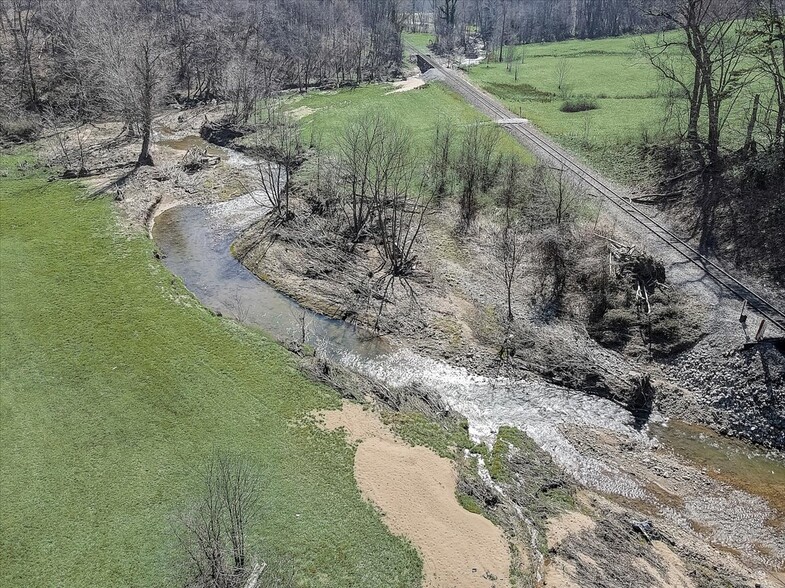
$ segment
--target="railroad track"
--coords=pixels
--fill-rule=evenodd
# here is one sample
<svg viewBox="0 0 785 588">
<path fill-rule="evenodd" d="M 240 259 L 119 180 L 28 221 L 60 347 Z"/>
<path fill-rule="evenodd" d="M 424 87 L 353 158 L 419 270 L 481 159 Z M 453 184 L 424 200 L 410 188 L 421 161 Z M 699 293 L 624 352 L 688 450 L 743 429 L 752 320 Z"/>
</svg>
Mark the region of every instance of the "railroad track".
<svg viewBox="0 0 785 588">
<path fill-rule="evenodd" d="M 626 197 L 618 193 L 599 176 L 576 161 L 572 155 L 534 129 L 494 98 L 479 89 L 458 74 L 442 66 L 438 61 L 422 53 L 414 46 L 407 44 L 407 48 L 432 68 L 441 72 L 446 82 L 484 113 L 497 120 L 516 140 L 542 158 L 558 165 L 570 173 L 637 223 L 644 229 L 661 240 L 681 257 L 698 268 L 720 286 L 741 300 L 746 300 L 748 308 L 752 309 L 769 322 L 785 332 L 785 311 L 738 279 L 714 261 L 703 255 L 695 248 Z"/>
</svg>

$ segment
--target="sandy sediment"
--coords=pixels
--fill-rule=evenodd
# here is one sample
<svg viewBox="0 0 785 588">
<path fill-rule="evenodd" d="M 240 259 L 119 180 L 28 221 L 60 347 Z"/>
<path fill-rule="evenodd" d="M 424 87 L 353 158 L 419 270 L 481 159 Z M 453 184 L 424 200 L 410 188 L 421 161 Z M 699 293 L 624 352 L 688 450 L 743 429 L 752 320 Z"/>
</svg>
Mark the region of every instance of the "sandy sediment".
<svg viewBox="0 0 785 588">
<path fill-rule="evenodd" d="M 503 532 L 487 519 L 463 509 L 456 499 L 456 474 L 452 462 L 421 446 L 411 446 L 394 435 L 375 413 L 356 404 L 345 402 L 342 410 L 321 413 L 325 428 L 332 430 L 343 428 L 351 441 L 358 443 L 355 459 L 355 477 L 362 494 L 382 512 L 384 522 L 393 533 L 407 537 L 420 553 L 424 564 L 424 585 L 428 588 L 459 588 L 492 587 L 501 588 L 509 586 L 510 552 Z"/>
</svg>

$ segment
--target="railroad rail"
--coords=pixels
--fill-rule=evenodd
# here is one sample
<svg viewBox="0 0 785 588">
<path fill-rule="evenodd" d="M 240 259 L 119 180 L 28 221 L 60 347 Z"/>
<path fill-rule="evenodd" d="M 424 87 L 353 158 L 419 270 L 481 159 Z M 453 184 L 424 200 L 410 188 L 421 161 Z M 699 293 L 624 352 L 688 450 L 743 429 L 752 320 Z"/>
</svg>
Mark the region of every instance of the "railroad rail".
<svg viewBox="0 0 785 588">
<path fill-rule="evenodd" d="M 634 203 L 631 199 L 620 194 L 595 173 L 575 160 L 573 156 L 537 131 L 527 122 L 510 111 L 497 100 L 467 81 L 460 75 L 444 67 L 439 62 L 412 45 L 406 44 L 408 49 L 417 57 L 418 63 L 424 62 L 441 73 L 448 84 L 482 112 L 495 119 L 519 142 L 530 150 L 539 153 L 541 158 L 555 162 L 616 207 L 679 254 L 683 258 L 697 267 L 720 286 L 741 300 L 746 300 L 747 306 L 785 333 L 785 311 L 742 282 L 714 261 L 702 254 L 695 248 Z"/>
</svg>

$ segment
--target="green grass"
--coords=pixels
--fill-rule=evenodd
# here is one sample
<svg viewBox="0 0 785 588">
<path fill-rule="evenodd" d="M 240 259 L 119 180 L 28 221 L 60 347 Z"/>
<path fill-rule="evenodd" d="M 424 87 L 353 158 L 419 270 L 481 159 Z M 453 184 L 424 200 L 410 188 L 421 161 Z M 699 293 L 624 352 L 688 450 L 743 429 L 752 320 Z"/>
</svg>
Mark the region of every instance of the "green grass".
<svg viewBox="0 0 785 588">
<path fill-rule="evenodd" d="M 267 553 L 292 557 L 303 586 L 414 586 L 420 583 L 421 563 L 414 549 L 390 533 L 354 485 L 352 451 L 338 434 L 322 432 L 303 418 L 311 410 L 339 406 L 336 394 L 301 376 L 286 351 L 263 336 L 208 313 L 153 257 L 153 245 L 148 239 L 118 237 L 110 202 L 87 199 L 78 185 L 15 172 L 16 161 L 0 157 L 0 169 L 10 170 L 0 181 L 0 479 L 0 586 L 170 586 L 175 553 L 170 524 L 174 514 L 196 491 L 197 471 L 216 447 L 249 457 L 263 479 L 262 514 L 252 539 Z"/>
<path fill-rule="evenodd" d="M 454 458 L 456 450 L 471 449 L 476 445 L 471 441 L 468 432 L 468 422 L 464 420 L 459 422 L 453 420 L 442 422 L 433 421 L 421 413 L 415 412 L 383 413 L 383 420 L 394 429 L 399 436 L 413 445 L 420 445 L 428 447 L 442 457 Z"/>
<path fill-rule="evenodd" d="M 484 515 L 483 509 L 474 498 L 464 493 L 456 492 L 456 497 L 460 505 L 466 510 L 472 513 L 477 514 Z"/>
<path fill-rule="evenodd" d="M 662 101 L 658 94 L 657 76 L 651 66 L 634 50 L 634 37 L 595 40 L 575 40 L 553 43 L 525 45 L 523 64 L 518 66 L 518 80 L 514 80 L 514 72 L 508 72 L 504 63 L 481 64 L 470 68 L 471 79 L 490 92 L 500 97 L 510 109 L 523 115 L 551 135 L 582 137 L 586 113 L 564 113 L 559 110 L 564 102 L 559 86 L 557 72 L 562 59 L 567 64 L 566 85 L 570 87 L 569 94 L 596 98 L 600 109 L 590 112 L 591 122 L 590 134 L 593 140 L 624 140 L 639 136 L 642 126 L 655 127 L 661 119 Z"/>
<path fill-rule="evenodd" d="M 650 137 L 676 132 L 676 120 L 664 125 L 665 100 L 657 74 L 649 62 L 636 51 L 635 44 L 638 37 L 620 37 L 594 40 L 578 40 L 526 45 L 517 50 L 523 51 L 523 63 L 518 66 L 518 78 L 502 63 L 481 64 L 468 68 L 471 80 L 498 97 L 513 111 L 530 120 L 541 129 L 565 145 L 585 155 L 595 164 L 619 177 L 624 176 L 614 158 L 627 155 L 618 147 L 640 141 L 645 128 Z M 729 147 L 739 145 L 746 127 L 747 112 L 753 93 L 767 88 L 750 85 L 743 93 L 731 113 L 724 140 Z M 564 112 L 560 110 L 567 96 L 588 98 L 595 100 L 599 108 L 586 112 Z M 562 62 L 568 66 L 565 77 L 567 92 L 560 91 L 558 71 Z M 650 42 L 654 36 L 646 36 Z"/>
<path fill-rule="evenodd" d="M 414 45 L 419 50 L 424 51 L 428 51 L 428 46 L 435 38 L 435 36 L 429 33 L 404 33 L 403 36 L 404 41 Z"/>
<path fill-rule="evenodd" d="M 388 84 L 375 84 L 329 92 L 314 92 L 292 99 L 287 106 L 291 109 L 305 107 L 313 109 L 313 113 L 302 119 L 303 132 L 307 140 L 314 136 L 321 136 L 324 148 L 329 151 L 334 148 L 338 138 L 349 123 L 366 111 L 381 110 L 409 129 L 414 149 L 424 157 L 428 156 L 432 145 L 435 129 L 440 119 L 452 121 L 458 130 L 475 122 L 488 121 L 487 117 L 479 113 L 459 96 L 439 83 L 432 83 L 420 88 L 404 92 L 388 94 L 394 88 Z M 533 157 L 508 135 L 503 132 L 499 147 L 503 152 L 517 154 L 525 163 L 533 163 Z"/>
</svg>

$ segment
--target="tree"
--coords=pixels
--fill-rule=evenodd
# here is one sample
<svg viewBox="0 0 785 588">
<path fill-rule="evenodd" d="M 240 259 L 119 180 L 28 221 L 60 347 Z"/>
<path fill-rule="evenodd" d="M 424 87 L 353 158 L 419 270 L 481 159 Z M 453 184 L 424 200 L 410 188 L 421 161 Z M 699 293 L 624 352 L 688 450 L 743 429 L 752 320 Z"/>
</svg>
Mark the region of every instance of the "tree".
<svg viewBox="0 0 785 588">
<path fill-rule="evenodd" d="M 540 211 L 534 221 L 539 223 L 546 222 L 553 225 L 559 225 L 573 218 L 581 197 L 581 192 L 566 178 L 566 171 L 564 167 L 555 168 L 544 166 L 538 166 L 534 169 L 530 184 L 532 193 L 535 198 Z"/>
<path fill-rule="evenodd" d="M 191 507 L 181 515 L 178 530 L 178 537 L 186 559 L 186 566 L 189 577 L 188 586 L 203 588 L 240 588 L 255 568 L 249 551 L 248 534 L 259 513 L 259 482 L 249 462 L 241 458 L 218 452 L 214 454 L 207 463 L 202 474 L 202 494 Z"/>
<path fill-rule="evenodd" d="M 773 146 L 778 149 L 785 161 L 785 6 L 776 0 L 761 0 L 757 13 L 750 32 L 753 42 L 750 47 L 750 52 L 756 62 L 758 70 L 773 83 L 774 91 L 773 95 L 774 101 L 773 111 L 774 119 L 774 126 L 771 139 Z"/>
<path fill-rule="evenodd" d="M 570 63 L 566 57 L 562 57 L 557 62 L 555 71 L 557 86 L 560 95 L 563 99 L 569 97 L 572 89 L 571 85 L 568 81 L 571 73 L 572 67 Z"/>
<path fill-rule="evenodd" d="M 501 268 L 500 274 L 505 288 L 507 307 L 507 322 L 513 322 L 512 297 L 513 286 L 518 275 L 523 258 L 524 251 L 523 234 L 518 217 L 519 201 L 519 196 L 521 192 L 521 170 L 519 162 L 514 156 L 509 156 L 505 162 L 504 182 L 500 194 L 500 202 L 502 213 L 501 227 L 494 233 L 493 246 L 494 255 Z"/>
<path fill-rule="evenodd" d="M 101 92 L 109 109 L 123 118 L 128 132 L 141 136 L 142 144 L 137 161 L 138 166 L 153 165 L 150 149 L 155 111 L 168 88 L 168 72 L 167 51 L 157 23 L 151 15 L 141 10 L 138 14 L 128 10 L 127 6 L 117 0 L 92 5 L 90 15 L 93 24 L 88 41 L 91 45 L 92 65 L 99 72 L 102 88 Z"/>
<path fill-rule="evenodd" d="M 511 323 L 514 319 L 512 304 L 512 298 L 513 288 L 523 260 L 524 248 L 523 233 L 517 220 L 504 220 L 501 229 L 495 233 L 493 243 L 495 257 L 500 266 L 502 279 L 506 293 L 507 321 Z"/>
<path fill-rule="evenodd" d="M 142 138 L 142 147 L 136 163 L 140 166 L 152 166 L 153 162 L 150 149 L 154 111 L 159 95 L 161 83 L 162 53 L 156 46 L 156 41 L 149 31 L 138 40 L 136 48 L 136 56 L 133 62 L 133 72 L 130 80 Z"/>
<path fill-rule="evenodd" d="M 453 121 L 440 117 L 435 128 L 433 144 L 431 151 L 430 174 L 433 195 L 439 200 L 445 196 L 449 188 L 450 180 L 451 165 L 455 131 Z"/>
<path fill-rule="evenodd" d="M 500 135 L 499 127 L 475 123 L 465 131 L 457 158 L 454 164 L 456 173 L 461 185 L 459 201 L 460 213 L 460 228 L 465 231 L 471 227 L 479 211 L 479 195 L 492 187 L 500 164 L 497 148 Z"/>
<path fill-rule="evenodd" d="M 653 42 L 642 39 L 638 47 L 663 78 L 679 87 L 688 101 L 688 119 L 686 137 L 696 163 L 701 167 L 707 164 L 718 169 L 722 129 L 727 113 L 737 98 L 749 73 L 744 64 L 746 48 L 750 41 L 747 31 L 750 22 L 747 18 L 749 7 L 747 0 L 666 0 L 664 5 L 650 12 L 669 28 L 678 28 L 680 35 L 667 31 L 660 33 Z M 701 136 L 700 123 L 704 108 L 707 121 L 705 136 Z"/>
<path fill-rule="evenodd" d="M 430 203 L 430 198 L 423 195 L 423 185 L 414 185 L 413 178 L 415 163 L 411 160 L 409 172 L 401 175 L 399 180 L 389 193 L 387 199 L 377 207 L 377 219 L 380 231 L 379 250 L 388 274 L 393 277 L 402 278 L 412 274 L 418 257 L 413 252 L 415 244 L 422 228 L 424 218 Z"/>
<path fill-rule="evenodd" d="M 347 125 L 338 142 L 340 157 L 341 174 L 344 180 L 343 207 L 348 226 L 348 238 L 353 245 L 361 241 L 369 232 L 369 221 L 378 213 L 378 208 L 392 196 L 410 172 L 410 150 L 408 138 L 401 126 L 378 111 L 369 111 Z"/>
<path fill-rule="evenodd" d="M 17 69 L 16 82 L 22 102 L 37 110 L 39 106 L 39 96 L 36 69 L 34 59 L 40 31 L 38 25 L 41 3 L 33 0 L 0 0 L 0 32 L 5 36 L 10 35 L 13 42 L 11 49 Z"/>
<path fill-rule="evenodd" d="M 257 150 L 262 157 L 256 161 L 261 184 L 267 199 L 266 205 L 270 205 L 274 223 L 287 222 L 293 218 L 290 206 L 291 177 L 304 160 L 304 151 L 301 140 L 301 129 L 299 123 L 284 112 L 278 102 L 272 100 L 268 109 L 268 119 L 257 126 Z"/>
<path fill-rule="evenodd" d="M 458 5 L 458 0 L 432 0 L 435 21 L 434 25 L 437 38 L 437 45 L 446 51 L 451 51 L 455 44 L 456 17 Z"/>
<path fill-rule="evenodd" d="M 639 45 L 643 53 L 665 80 L 679 88 L 688 101 L 688 118 L 685 140 L 690 150 L 693 168 L 692 172 L 697 179 L 696 192 L 699 212 L 695 227 L 700 236 L 699 249 L 706 252 L 712 245 L 716 212 L 722 200 L 722 133 L 725 121 L 751 74 L 751 70 L 745 62 L 752 37 L 749 33 L 751 22 L 749 18 L 750 4 L 748 0 L 665 0 L 664 4 L 651 13 L 670 27 L 677 27 L 678 34 L 662 32 L 653 43 L 642 40 Z M 701 124 L 705 115 L 706 125 Z"/>
</svg>

